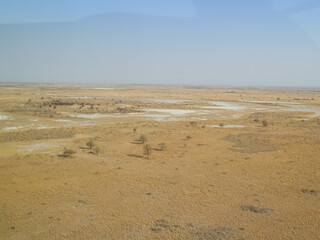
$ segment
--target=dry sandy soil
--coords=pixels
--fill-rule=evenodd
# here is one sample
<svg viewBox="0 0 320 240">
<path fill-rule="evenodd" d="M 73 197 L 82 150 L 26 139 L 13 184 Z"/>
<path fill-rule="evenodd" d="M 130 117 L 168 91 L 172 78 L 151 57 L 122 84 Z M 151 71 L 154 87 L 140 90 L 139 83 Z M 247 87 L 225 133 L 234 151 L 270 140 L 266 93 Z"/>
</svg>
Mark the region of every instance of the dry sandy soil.
<svg viewBox="0 0 320 240">
<path fill-rule="evenodd" d="M 1 84 L 0 92 L 0 239 L 220 239 L 320 239 L 320 89 L 258 89 L 125 86 L 25 85 Z M 151 148 L 151 155 L 147 157 L 142 149 L 148 144 Z M 70 156 L 63 156 L 64 148 L 76 151 Z M 148 139 L 144 144 L 139 139 L 142 134 Z M 85 144 L 91 140 L 95 146 L 91 149 Z"/>
</svg>

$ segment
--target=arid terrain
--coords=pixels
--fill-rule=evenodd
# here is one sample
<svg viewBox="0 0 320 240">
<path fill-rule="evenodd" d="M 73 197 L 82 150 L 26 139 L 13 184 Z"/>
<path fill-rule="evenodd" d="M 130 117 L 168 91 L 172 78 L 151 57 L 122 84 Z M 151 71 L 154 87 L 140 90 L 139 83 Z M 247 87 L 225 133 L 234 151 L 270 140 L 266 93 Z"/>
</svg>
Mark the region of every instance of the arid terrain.
<svg viewBox="0 0 320 240">
<path fill-rule="evenodd" d="M 0 239 L 180 239 L 320 239 L 320 89 L 284 89 L 189 87 L 136 86 L 33 85 L 0 84 Z"/>
</svg>

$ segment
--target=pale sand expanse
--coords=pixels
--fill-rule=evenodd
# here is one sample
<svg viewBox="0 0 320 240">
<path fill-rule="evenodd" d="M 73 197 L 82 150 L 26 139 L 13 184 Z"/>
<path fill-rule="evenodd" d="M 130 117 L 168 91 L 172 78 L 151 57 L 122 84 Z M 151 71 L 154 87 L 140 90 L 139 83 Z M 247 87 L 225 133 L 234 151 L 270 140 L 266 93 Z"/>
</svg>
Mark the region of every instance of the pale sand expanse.
<svg viewBox="0 0 320 240">
<path fill-rule="evenodd" d="M 289 89 L 201 88 L 146 86 L 21 85 L 20 85 L 0 84 L 0 239 L 320 239 L 320 93 L 320 89 Z M 97 154 L 88 149 L 86 144 L 91 139 L 100 150 Z M 64 147 L 77 152 L 71 157 L 61 157 Z M 143 156 L 143 146 L 148 143 L 152 148 L 150 157 Z M 144 134 L 149 141 L 142 145 L 137 139 Z M 160 149 L 160 143 L 165 143 L 165 149 Z M 267 120 L 268 126 L 263 126 L 262 121 Z"/>
</svg>

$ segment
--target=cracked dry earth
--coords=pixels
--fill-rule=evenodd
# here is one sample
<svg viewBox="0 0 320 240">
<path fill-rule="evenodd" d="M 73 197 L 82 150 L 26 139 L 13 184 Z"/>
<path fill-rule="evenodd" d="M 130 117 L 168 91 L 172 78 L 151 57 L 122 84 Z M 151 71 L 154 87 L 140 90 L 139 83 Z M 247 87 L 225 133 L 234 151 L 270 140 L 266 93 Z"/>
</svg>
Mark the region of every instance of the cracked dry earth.
<svg viewBox="0 0 320 240">
<path fill-rule="evenodd" d="M 156 120 L 142 117 L 134 116 L 147 108 L 193 110 L 202 109 L 207 100 L 216 101 L 277 101 L 277 97 L 316 108 L 320 106 L 320 93 L 316 91 L 296 90 L 202 88 L 122 86 L 111 86 L 103 90 L 88 90 L 91 86 L 0 85 L 0 192 L 0 239 L 189 239 L 216 240 L 239 239 L 320 239 L 320 130 L 319 117 L 309 113 L 290 111 L 273 111 L 246 109 L 236 112 L 220 109 L 197 116 L 186 114 L 179 118 L 160 120 L 158 112 Z M 88 120 L 69 116 L 73 114 L 98 114 L 118 114 L 124 117 L 108 117 Z M 166 99 L 175 98 L 193 100 L 186 102 L 171 101 L 165 102 L 150 101 L 149 98 Z M 151 154 L 148 159 L 144 154 L 143 148 L 145 144 L 151 145 Z M 70 156 L 63 156 L 64 147 L 76 152 Z M 138 140 L 142 134 L 148 139 L 144 145 Z M 240 125 L 246 127 L 236 128 L 227 128 L 222 125 Z M 139 101 L 125 100 L 134 97 L 148 99 Z M 86 145 L 91 139 L 98 150 Z M 85 94 L 90 95 L 88 99 L 76 98 Z M 261 122 L 266 119 L 269 124 L 265 128 Z M 72 100 L 60 97 L 71 95 Z M 209 127 L 221 124 L 219 128 Z M 14 126 L 23 126 L 17 130 Z"/>
</svg>

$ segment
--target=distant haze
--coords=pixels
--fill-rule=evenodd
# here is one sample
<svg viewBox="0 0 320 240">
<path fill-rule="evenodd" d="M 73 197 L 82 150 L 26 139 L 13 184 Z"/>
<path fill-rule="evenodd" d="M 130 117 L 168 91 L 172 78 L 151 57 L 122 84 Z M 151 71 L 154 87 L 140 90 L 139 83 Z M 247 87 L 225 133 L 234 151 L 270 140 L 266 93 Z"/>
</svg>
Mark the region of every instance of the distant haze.
<svg viewBox="0 0 320 240">
<path fill-rule="evenodd" d="M 32 0 L 28 1 L 16 0 L 5 0 L 0 2 L 0 82 L 49 83 L 137 84 L 214 85 L 311 87 L 320 87 L 320 1 L 306 0 L 222 0 L 186 0 L 172 1 L 166 0 L 112 1 L 92 0 L 48 1 Z"/>
</svg>

